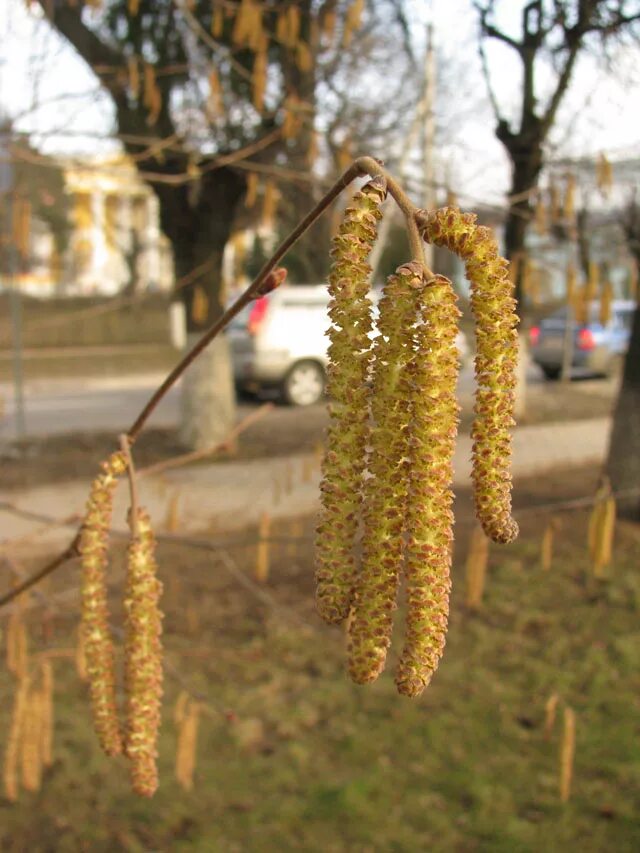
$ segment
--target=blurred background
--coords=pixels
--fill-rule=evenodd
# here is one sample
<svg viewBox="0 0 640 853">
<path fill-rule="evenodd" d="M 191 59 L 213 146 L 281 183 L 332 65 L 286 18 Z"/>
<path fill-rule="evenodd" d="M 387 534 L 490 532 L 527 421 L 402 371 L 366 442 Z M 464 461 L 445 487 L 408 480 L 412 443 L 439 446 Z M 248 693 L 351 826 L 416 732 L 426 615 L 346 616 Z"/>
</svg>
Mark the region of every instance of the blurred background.
<svg viewBox="0 0 640 853">
<path fill-rule="evenodd" d="M 572 844 L 591 850 L 638 850 L 638 556 L 640 552 L 640 226 L 638 125 L 640 4 L 632 1 L 413 0 L 5 0 L 0 13 L 0 529 L 3 592 L 21 582 L 68 542 L 81 514 L 90 480 L 170 369 L 245 288 L 293 227 L 359 155 L 380 158 L 419 207 L 458 206 L 492 228 L 510 265 L 520 323 L 520 365 L 514 434 L 515 507 L 523 531 L 517 544 L 490 548 L 474 527 L 469 476 L 474 396 L 474 327 L 464 266 L 448 251 L 427 247 L 430 266 L 453 280 L 462 313 L 459 337 L 461 426 L 455 462 L 456 522 L 452 624 L 447 652 L 432 687 L 414 704 L 395 696 L 388 674 L 370 689 L 353 687 L 344 674 L 345 632 L 321 625 L 313 606 L 313 533 L 326 413 L 327 316 L 331 241 L 359 181 L 346 188 L 284 258 L 287 283 L 246 307 L 162 401 L 135 447 L 143 494 L 159 532 L 167 667 L 159 794 L 140 804 L 128 791 L 125 767 L 102 758 L 92 735 L 78 637 L 78 570 L 72 560 L 0 613 L 8 666 L 3 667 L 4 799 L 0 799 L 0 847 L 9 850 L 534 850 Z M 374 305 L 388 275 L 410 256 L 402 215 L 388 199 L 370 262 Z M 116 507 L 112 581 L 116 624 L 123 567 L 124 498 Z"/>
</svg>

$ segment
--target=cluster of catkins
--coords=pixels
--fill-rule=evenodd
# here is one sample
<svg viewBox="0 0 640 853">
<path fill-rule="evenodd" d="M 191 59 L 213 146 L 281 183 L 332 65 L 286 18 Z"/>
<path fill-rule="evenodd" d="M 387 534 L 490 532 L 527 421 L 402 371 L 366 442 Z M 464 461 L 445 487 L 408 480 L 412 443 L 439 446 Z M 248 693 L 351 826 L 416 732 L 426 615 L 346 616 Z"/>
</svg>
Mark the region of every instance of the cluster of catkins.
<svg viewBox="0 0 640 853">
<path fill-rule="evenodd" d="M 139 508 L 131 522 L 133 533 L 127 556 L 127 573 L 124 603 L 125 616 L 124 667 L 126 698 L 126 725 L 121 727 L 116 698 L 115 653 L 110 629 L 106 577 L 108 562 L 108 541 L 115 489 L 119 477 L 128 469 L 125 453 L 115 452 L 102 466 L 102 473 L 93 483 L 82 529 L 79 547 L 82 565 L 82 638 L 90 689 L 94 727 L 103 750 L 110 756 L 124 753 L 130 761 L 133 791 L 144 796 L 152 796 L 158 785 L 156 763 L 162 684 L 161 613 L 158 606 L 162 587 L 156 575 L 155 542 L 147 512 Z"/>
<path fill-rule="evenodd" d="M 349 674 L 360 685 L 375 680 L 383 669 L 391 639 L 398 587 L 404 576 L 407 602 L 406 636 L 395 675 L 399 693 L 417 697 L 429 683 L 443 653 L 448 620 L 452 534 L 452 461 L 458 422 L 458 406 L 455 393 L 458 372 L 456 295 L 448 278 L 428 273 L 418 260 L 401 265 L 387 281 L 378 307 L 377 336 L 372 339 L 372 305 L 368 297 L 370 268 L 366 260 L 375 240 L 386 190 L 384 179 L 375 178 L 358 191 L 347 209 L 332 249 L 334 260 L 329 280 L 331 322 L 327 391 L 330 399 L 330 423 L 321 485 L 322 505 L 316 540 L 317 607 L 322 618 L 334 624 L 349 618 Z M 476 377 L 478 386 L 473 429 L 473 476 L 477 514 L 486 534 L 497 542 L 510 542 L 517 534 L 517 525 L 511 517 L 510 438 L 517 345 L 515 307 L 505 261 L 499 257 L 491 232 L 475 225 L 475 218 L 450 207 L 431 214 L 422 211 L 416 220 L 426 241 L 448 247 L 464 259 L 471 287 L 477 342 Z"/>
</svg>

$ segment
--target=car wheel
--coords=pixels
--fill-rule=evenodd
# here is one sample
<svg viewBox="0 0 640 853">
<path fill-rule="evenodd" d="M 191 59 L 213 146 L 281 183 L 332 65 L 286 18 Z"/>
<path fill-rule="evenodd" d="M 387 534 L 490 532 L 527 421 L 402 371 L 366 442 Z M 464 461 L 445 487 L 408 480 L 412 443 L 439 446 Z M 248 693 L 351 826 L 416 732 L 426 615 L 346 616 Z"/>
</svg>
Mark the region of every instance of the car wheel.
<svg viewBox="0 0 640 853">
<path fill-rule="evenodd" d="M 554 381 L 559 379 L 561 372 L 561 368 L 551 367 L 543 367 L 542 369 L 545 377 L 547 380 Z"/>
<path fill-rule="evenodd" d="M 288 404 L 296 406 L 307 406 L 316 403 L 323 397 L 325 388 L 325 372 L 318 363 L 311 361 L 300 361 L 291 368 L 283 383 L 283 397 Z"/>
</svg>

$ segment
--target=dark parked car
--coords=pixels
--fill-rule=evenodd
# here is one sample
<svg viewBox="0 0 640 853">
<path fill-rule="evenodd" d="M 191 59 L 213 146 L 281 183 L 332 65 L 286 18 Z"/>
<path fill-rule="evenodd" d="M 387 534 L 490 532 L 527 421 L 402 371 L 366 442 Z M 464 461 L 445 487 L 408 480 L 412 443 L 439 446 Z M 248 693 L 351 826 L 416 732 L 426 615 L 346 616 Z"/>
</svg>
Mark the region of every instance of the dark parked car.
<svg viewBox="0 0 640 853">
<path fill-rule="evenodd" d="M 612 303 L 610 320 L 605 327 L 600 322 L 600 308 L 597 302 L 590 303 L 589 323 L 582 324 L 572 320 L 573 353 L 571 366 L 573 373 L 612 376 L 618 372 L 629 344 L 632 320 L 635 303 L 630 300 L 619 300 Z M 546 378 L 552 380 L 559 378 L 562 368 L 565 334 L 567 323 L 567 311 L 566 306 L 546 318 L 538 325 L 530 329 L 531 356 L 534 362 L 540 366 Z"/>
</svg>

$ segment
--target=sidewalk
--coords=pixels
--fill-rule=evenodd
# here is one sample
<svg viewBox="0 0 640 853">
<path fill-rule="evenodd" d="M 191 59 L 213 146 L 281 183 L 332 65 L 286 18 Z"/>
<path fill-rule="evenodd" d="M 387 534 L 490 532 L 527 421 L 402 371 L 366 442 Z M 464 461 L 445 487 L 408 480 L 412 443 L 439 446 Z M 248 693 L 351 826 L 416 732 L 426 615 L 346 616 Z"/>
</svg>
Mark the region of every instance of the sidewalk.
<svg viewBox="0 0 640 853">
<path fill-rule="evenodd" d="M 319 468 L 317 459 L 307 454 L 236 462 L 223 462 L 202 467 L 180 469 L 141 481 L 141 501 L 150 511 L 158 530 L 162 529 L 171 501 L 177 501 L 180 532 L 185 534 L 210 529 L 228 532 L 255 523 L 267 509 L 273 517 L 291 517 L 313 513 L 318 505 Z M 601 462 L 606 452 L 610 423 L 610 418 L 592 419 L 515 428 L 514 433 L 513 475 L 517 478 Z M 12 501 L 17 507 L 58 518 L 82 512 L 90 484 L 84 481 L 42 487 L 12 494 Z M 0 511 L 0 542 L 37 534 L 33 544 L 52 546 L 65 544 L 71 536 L 70 529 L 48 528 Z M 463 434 L 458 440 L 454 464 L 455 472 L 454 481 L 457 486 L 468 483 L 471 467 L 471 439 Z M 127 495 L 125 489 L 119 489 L 114 516 L 116 527 L 124 527 Z"/>
</svg>

